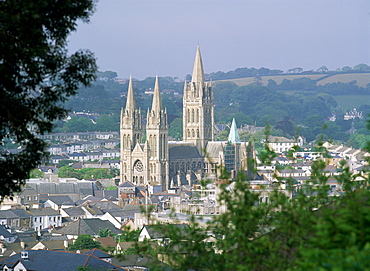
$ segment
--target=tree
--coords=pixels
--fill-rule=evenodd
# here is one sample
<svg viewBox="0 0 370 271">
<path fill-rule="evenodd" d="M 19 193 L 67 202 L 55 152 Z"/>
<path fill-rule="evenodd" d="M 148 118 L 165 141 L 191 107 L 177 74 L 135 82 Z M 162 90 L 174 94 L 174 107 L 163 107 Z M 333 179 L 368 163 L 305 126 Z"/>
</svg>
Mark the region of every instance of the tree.
<svg viewBox="0 0 370 271">
<path fill-rule="evenodd" d="M 353 67 L 354 70 L 363 71 L 369 71 L 370 69 L 370 67 L 368 65 L 361 63 L 363 64 L 359 64 Z"/>
<path fill-rule="evenodd" d="M 109 185 L 105 190 L 117 190 L 118 189 L 117 186 L 113 185 Z"/>
<path fill-rule="evenodd" d="M 44 178 L 44 174 L 41 170 L 37 169 L 32 169 L 34 170 L 31 170 L 30 174 L 30 178 Z"/>
<path fill-rule="evenodd" d="M 93 239 L 90 235 L 82 234 L 78 236 L 76 240 L 73 244 L 69 246 L 69 250 L 71 251 L 75 251 L 79 250 L 86 249 L 100 248 L 101 246 L 99 242 L 94 240 Z"/>
<path fill-rule="evenodd" d="M 100 131 L 118 131 L 119 129 L 119 123 L 116 123 L 113 118 L 112 116 L 106 115 L 102 115 L 97 119 L 96 124 L 95 130 Z"/>
<path fill-rule="evenodd" d="M 183 126 L 182 128 L 183 123 L 182 118 L 176 118 L 170 123 L 169 127 L 169 131 L 168 129 L 169 136 L 173 137 L 176 140 L 181 140 L 182 138 L 182 132 Z"/>
<path fill-rule="evenodd" d="M 73 178 L 82 179 L 82 177 L 80 173 L 76 170 L 69 166 L 62 166 L 64 167 L 60 167 L 58 171 L 58 177 L 63 178 Z"/>
<path fill-rule="evenodd" d="M 332 188 L 326 183 L 330 177 L 325 173 L 326 162 L 320 159 L 313 162 L 310 179 L 295 190 L 295 181 L 290 177 L 277 177 L 278 184 L 272 188 L 267 201 L 263 195 L 249 189 L 249 177 L 239 173 L 235 180 L 230 180 L 227 172 L 222 168 L 219 183 L 220 194 L 218 200 L 226 205 L 226 211 L 214 216 L 204 227 L 200 227 L 195 217 L 191 216 L 189 226 L 179 231 L 171 225 L 158 227 L 169 240 L 156 248 L 156 253 L 165 256 L 171 267 L 177 270 L 342 270 L 368 270 L 370 266 L 368 255 L 370 248 L 370 230 L 367 226 L 370 222 L 370 193 L 367 188 L 369 184 L 368 167 L 358 174 L 353 175 L 344 159 L 340 164 L 340 174 L 336 178 L 345 193 L 334 197 L 328 195 Z M 267 149 L 259 158 L 263 161 L 271 161 L 275 154 Z M 285 192 L 277 187 L 283 182 L 287 188 Z M 324 151 L 321 142 L 316 148 Z M 148 248 L 149 242 L 138 248 Z M 370 141 L 365 149 L 370 152 Z M 147 252 L 153 253 L 153 246 Z M 366 157 L 365 161 L 370 162 L 370 157 Z M 289 193 L 294 193 L 294 197 L 290 198 Z"/>
<path fill-rule="evenodd" d="M 11 139 L 22 147 L 21 152 L 13 155 L 0 150 L 0 197 L 10 195 L 19 190 L 29 176 L 30 171 L 42 162 L 47 156 L 45 151 L 46 143 L 35 135 L 52 131 L 53 126 L 52 121 L 65 117 L 67 112 L 63 106 L 67 98 L 75 94 L 80 85 L 87 85 L 95 78 L 96 64 L 92 53 L 88 51 L 79 51 L 69 56 L 66 47 L 68 35 L 76 29 L 78 19 L 87 22 L 94 9 L 94 0 L 49 1 L 39 0 L 21 2 L 9 0 L 0 1 L 0 142 L 6 139 Z"/>
<path fill-rule="evenodd" d="M 110 229 L 108 228 L 102 229 L 100 228 L 98 232 L 99 237 L 107 237 L 112 236 L 112 233 Z"/>
<path fill-rule="evenodd" d="M 324 66 L 322 66 L 316 70 L 318 71 L 316 72 L 325 73 L 329 71 L 327 67 L 323 65 Z"/>
<path fill-rule="evenodd" d="M 94 125 L 91 120 L 91 119 L 84 117 L 80 118 L 76 116 L 72 116 L 71 118 L 65 125 L 67 132 L 84 132 L 94 130 Z"/>
</svg>

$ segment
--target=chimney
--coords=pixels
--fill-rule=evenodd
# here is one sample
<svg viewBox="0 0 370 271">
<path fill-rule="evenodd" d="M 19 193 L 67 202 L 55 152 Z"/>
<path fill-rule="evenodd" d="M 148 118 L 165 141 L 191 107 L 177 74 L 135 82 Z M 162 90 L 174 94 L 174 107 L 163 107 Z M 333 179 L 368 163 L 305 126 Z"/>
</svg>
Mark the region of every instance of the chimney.
<svg viewBox="0 0 370 271">
<path fill-rule="evenodd" d="M 25 250 L 21 252 L 21 258 L 24 260 L 28 260 L 28 252 Z"/>
<path fill-rule="evenodd" d="M 69 244 L 68 245 L 68 240 L 64 240 L 63 244 L 64 242 L 64 248 L 67 249 Z"/>
<path fill-rule="evenodd" d="M 26 242 L 22 241 L 20 243 L 21 248 L 24 249 L 25 249 L 25 243 Z"/>
<path fill-rule="evenodd" d="M 6 249 L 3 243 L 0 241 L 0 251 L 1 249 L 0 255 L 3 255 Z"/>
</svg>

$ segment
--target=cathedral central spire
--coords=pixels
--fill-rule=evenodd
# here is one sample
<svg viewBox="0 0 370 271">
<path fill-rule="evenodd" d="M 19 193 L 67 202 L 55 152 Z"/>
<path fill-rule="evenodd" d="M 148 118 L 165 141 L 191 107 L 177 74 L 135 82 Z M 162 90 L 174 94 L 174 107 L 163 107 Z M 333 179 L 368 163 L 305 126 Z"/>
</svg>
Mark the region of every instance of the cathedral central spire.
<svg viewBox="0 0 370 271">
<path fill-rule="evenodd" d="M 200 46 L 198 45 L 197 49 L 196 56 L 193 69 L 192 78 L 192 82 L 197 82 L 197 83 L 206 81 L 205 80 L 203 66 L 200 50 Z"/>
</svg>

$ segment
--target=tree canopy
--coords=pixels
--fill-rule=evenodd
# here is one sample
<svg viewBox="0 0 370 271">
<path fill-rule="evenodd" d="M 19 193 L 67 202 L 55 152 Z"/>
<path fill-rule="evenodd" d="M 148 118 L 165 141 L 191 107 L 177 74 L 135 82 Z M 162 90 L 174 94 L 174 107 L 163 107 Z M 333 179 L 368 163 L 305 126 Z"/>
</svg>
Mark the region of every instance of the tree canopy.
<svg viewBox="0 0 370 271">
<path fill-rule="evenodd" d="M 42 0 L 26 1 L 4 0 L 0 2 L 0 101 L 0 142 L 11 140 L 21 146 L 21 151 L 17 153 L 8 153 L 4 148 L 0 148 L 0 196 L 3 197 L 17 191 L 28 177 L 31 170 L 43 161 L 46 157 L 45 147 L 46 143 L 35 136 L 37 134 L 43 134 L 52 130 L 53 126 L 52 122 L 66 116 L 67 112 L 63 105 L 67 98 L 75 94 L 80 85 L 88 85 L 95 78 L 96 64 L 92 53 L 88 51 L 77 51 L 70 56 L 66 50 L 67 36 L 76 29 L 78 19 L 87 22 L 94 9 L 95 0 L 47 1 Z"/>
<path fill-rule="evenodd" d="M 199 216 L 189 215 L 189 226 L 179 231 L 174 225 L 158 225 L 166 239 L 160 246 L 154 246 L 150 241 L 138 243 L 139 253 L 153 253 L 153 250 L 164 258 L 169 265 L 177 270 L 342 270 L 368 270 L 370 266 L 368 254 L 370 250 L 370 231 L 368 226 L 370 219 L 369 166 L 365 167 L 357 174 L 353 174 L 344 160 L 340 163 L 340 174 L 334 177 L 341 185 L 343 193 L 333 196 L 328 181 L 331 177 L 325 172 L 326 162 L 321 159 L 312 162 L 312 171 L 308 181 L 298 186 L 292 177 L 275 177 L 278 181 L 273 188 L 260 187 L 261 191 L 270 191 L 267 195 L 250 189 L 250 177 L 241 173 L 232 181 L 228 172 L 221 168 L 222 176 L 218 182 L 219 192 L 218 202 L 223 202 L 225 211 L 213 216 L 205 225 L 201 225 Z M 275 155 L 266 145 L 267 149 L 259 155 L 261 161 L 270 162 Z M 370 142 L 365 149 L 370 152 Z M 324 150 L 320 143 L 317 148 Z M 368 156 L 365 161 L 370 161 Z M 284 184 L 285 190 L 281 189 Z"/>
</svg>

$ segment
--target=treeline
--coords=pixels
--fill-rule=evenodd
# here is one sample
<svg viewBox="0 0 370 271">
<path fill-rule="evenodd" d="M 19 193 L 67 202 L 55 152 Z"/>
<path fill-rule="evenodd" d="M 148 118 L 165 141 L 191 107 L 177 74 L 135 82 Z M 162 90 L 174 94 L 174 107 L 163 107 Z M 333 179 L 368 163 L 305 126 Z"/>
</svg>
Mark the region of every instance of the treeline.
<svg viewBox="0 0 370 271">
<path fill-rule="evenodd" d="M 232 79 L 248 77 L 264 76 L 268 76 L 279 75 L 284 74 L 284 71 L 280 70 L 272 70 L 263 67 L 258 69 L 254 68 L 238 68 L 233 71 L 225 72 L 220 71 L 211 73 L 206 75 L 207 80 L 208 79 L 217 80 Z"/>
<path fill-rule="evenodd" d="M 292 80 L 284 79 L 282 81 L 279 85 L 274 80 L 270 79 L 268 81 L 267 87 L 272 90 L 295 91 L 304 91 L 302 92 L 309 91 L 319 93 L 325 93 L 336 96 L 337 95 L 370 95 L 370 84 L 368 84 L 366 88 L 359 87 L 356 80 L 346 83 L 338 82 L 332 83 L 328 83 L 324 85 L 316 85 L 317 81 L 306 77 L 298 78 Z"/>
<path fill-rule="evenodd" d="M 218 80 L 232 79 L 249 77 L 264 76 L 270 76 L 286 74 L 322 74 L 345 73 L 355 73 L 370 72 L 370 66 L 362 63 L 354 66 L 355 67 L 344 66 L 346 67 L 339 68 L 334 71 L 330 71 L 326 66 L 322 66 L 315 70 L 311 70 L 305 71 L 301 67 L 297 67 L 289 69 L 285 72 L 281 70 L 277 69 L 272 70 L 264 67 L 258 69 L 254 68 L 238 68 L 233 71 L 224 72 L 220 71 L 211 73 L 205 75 L 207 79 Z M 190 79 L 191 77 L 189 74 L 186 79 Z"/>
<path fill-rule="evenodd" d="M 239 127 L 246 124 L 260 126 L 271 125 L 273 129 L 273 135 L 292 137 L 297 131 L 311 141 L 318 137 L 331 138 L 343 142 L 347 142 L 357 147 L 361 146 L 368 134 L 365 128 L 365 121 L 359 119 L 344 121 L 343 117 L 345 112 L 337 106 L 335 95 L 345 95 L 370 94 L 370 85 L 364 88 L 357 85 L 355 81 L 347 83 L 333 83 L 318 87 L 315 80 L 303 77 L 291 80 L 285 79 L 279 84 L 269 79 L 267 87 L 256 84 L 239 87 L 231 82 L 215 82 L 215 123 L 229 123 L 234 117 Z M 111 131 L 119 131 L 120 109 L 125 107 L 128 83 L 120 84 L 113 79 L 117 76 L 114 72 L 99 73 L 97 81 L 89 88 L 81 88 L 78 94 L 65 103 L 71 111 L 100 113 L 100 118 L 93 120 L 74 116 L 68 121 L 57 121 L 55 132 Z M 183 83 L 176 78 L 162 77 L 159 80 L 161 86 L 163 107 L 167 108 L 170 126 L 169 135 L 177 139 L 182 139 L 182 99 Z M 147 109 L 151 107 L 152 95 L 144 93 L 153 90 L 155 78 L 151 77 L 141 81 L 133 80 L 137 106 L 141 108 L 144 119 Z M 368 101 L 364 100 L 364 104 L 357 110 L 362 112 L 365 118 L 370 111 Z M 252 72 L 257 70 L 241 68 L 237 69 L 241 77 L 244 71 Z M 337 115 L 335 121 L 328 121 L 333 114 Z M 272 73 L 281 71 L 266 69 L 266 73 Z M 355 134 L 347 133 L 351 128 L 356 130 Z"/>
<path fill-rule="evenodd" d="M 338 140 L 342 142 L 348 141 L 353 135 L 348 132 L 352 127 L 365 136 L 368 132 L 365 128 L 365 121 L 361 119 L 348 120 L 344 120 L 344 114 L 343 110 L 337 107 L 337 103 L 332 95 L 312 90 L 304 92 L 304 91 L 288 94 L 284 91 L 279 90 L 275 90 L 268 86 L 252 85 L 248 85 L 239 87 L 235 84 L 231 82 L 221 82 L 216 84 L 215 89 L 216 123 L 229 123 L 232 118 L 235 118 L 239 126 L 245 124 L 258 126 L 262 127 L 268 124 L 273 127 L 272 135 L 291 137 L 298 133 L 306 137 L 309 142 L 318 138 Z M 365 118 L 370 112 L 370 107 L 365 100 L 363 105 L 357 110 L 362 111 Z M 335 114 L 335 121 L 328 120 Z M 302 84 L 306 89 L 310 84 Z M 299 87 L 294 90 L 302 90 Z M 354 140 L 351 141 L 353 145 Z"/>
</svg>

